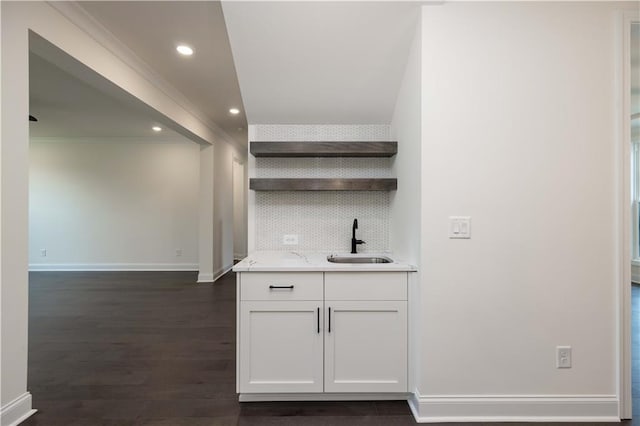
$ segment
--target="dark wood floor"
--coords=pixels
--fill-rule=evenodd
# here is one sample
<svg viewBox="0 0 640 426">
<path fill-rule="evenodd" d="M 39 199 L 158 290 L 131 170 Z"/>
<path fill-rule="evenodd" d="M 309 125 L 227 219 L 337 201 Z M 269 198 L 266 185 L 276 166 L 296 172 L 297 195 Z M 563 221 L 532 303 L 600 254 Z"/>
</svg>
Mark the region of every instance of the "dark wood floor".
<svg viewBox="0 0 640 426">
<path fill-rule="evenodd" d="M 28 388 L 33 396 L 33 406 L 39 411 L 22 425 L 70 426 L 131 425 L 195 426 L 244 425 L 368 425 L 387 426 L 415 424 L 405 402 L 263 403 L 238 403 L 235 391 L 235 276 L 230 272 L 214 285 L 195 284 L 196 273 L 172 272 L 102 272 L 98 273 L 64 272 L 48 273 L 30 273 L 29 359 Z"/>
</svg>

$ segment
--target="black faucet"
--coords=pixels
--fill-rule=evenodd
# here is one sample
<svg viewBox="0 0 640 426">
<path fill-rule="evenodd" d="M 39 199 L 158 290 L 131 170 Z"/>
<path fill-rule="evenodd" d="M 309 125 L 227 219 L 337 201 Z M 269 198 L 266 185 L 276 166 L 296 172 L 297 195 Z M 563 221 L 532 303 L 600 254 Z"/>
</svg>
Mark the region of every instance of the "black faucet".
<svg viewBox="0 0 640 426">
<path fill-rule="evenodd" d="M 351 251 L 352 255 L 357 253 L 357 245 L 360 244 L 365 244 L 364 240 L 360 240 L 356 239 L 356 229 L 358 229 L 358 223 L 357 219 L 354 219 L 352 229 Z"/>
</svg>

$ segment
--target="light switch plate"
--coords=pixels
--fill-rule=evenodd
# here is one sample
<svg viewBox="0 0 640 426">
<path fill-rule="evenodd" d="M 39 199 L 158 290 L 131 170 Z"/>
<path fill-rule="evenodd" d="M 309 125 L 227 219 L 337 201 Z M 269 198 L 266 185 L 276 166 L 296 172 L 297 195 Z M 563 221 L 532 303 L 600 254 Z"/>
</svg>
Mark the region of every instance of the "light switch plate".
<svg viewBox="0 0 640 426">
<path fill-rule="evenodd" d="M 449 238 L 454 239 L 467 239 L 471 238 L 471 234 L 470 230 L 471 224 L 471 216 L 449 216 Z"/>
</svg>

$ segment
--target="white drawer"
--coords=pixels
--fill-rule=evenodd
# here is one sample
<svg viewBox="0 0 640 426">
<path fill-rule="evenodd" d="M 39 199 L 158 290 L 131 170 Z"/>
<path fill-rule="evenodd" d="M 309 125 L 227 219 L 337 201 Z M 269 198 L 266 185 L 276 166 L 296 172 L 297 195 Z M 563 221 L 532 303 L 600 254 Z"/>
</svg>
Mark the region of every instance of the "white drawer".
<svg viewBox="0 0 640 426">
<path fill-rule="evenodd" d="M 325 272 L 325 300 L 407 300 L 407 272 Z"/>
<path fill-rule="evenodd" d="M 261 300 L 265 301 L 272 300 L 323 300 L 323 272 L 242 272 L 240 275 L 240 296 L 241 300 Z"/>
</svg>

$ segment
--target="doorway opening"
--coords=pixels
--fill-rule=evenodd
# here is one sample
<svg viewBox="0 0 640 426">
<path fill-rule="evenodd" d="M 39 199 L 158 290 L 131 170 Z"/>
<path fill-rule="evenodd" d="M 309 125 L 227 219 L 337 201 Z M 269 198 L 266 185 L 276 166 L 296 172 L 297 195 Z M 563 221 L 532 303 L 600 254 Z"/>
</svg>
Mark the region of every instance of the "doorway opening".
<svg viewBox="0 0 640 426">
<path fill-rule="evenodd" d="M 233 198 L 233 244 L 234 264 L 247 256 L 247 239 L 246 230 L 247 219 L 245 215 L 246 210 L 244 207 L 246 203 L 245 186 L 246 188 L 245 169 L 244 164 L 238 159 L 233 157 L 232 174 Z"/>
</svg>

